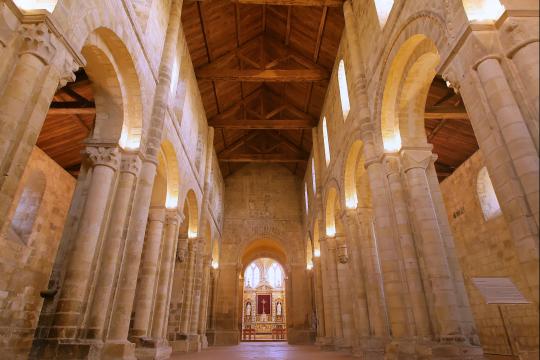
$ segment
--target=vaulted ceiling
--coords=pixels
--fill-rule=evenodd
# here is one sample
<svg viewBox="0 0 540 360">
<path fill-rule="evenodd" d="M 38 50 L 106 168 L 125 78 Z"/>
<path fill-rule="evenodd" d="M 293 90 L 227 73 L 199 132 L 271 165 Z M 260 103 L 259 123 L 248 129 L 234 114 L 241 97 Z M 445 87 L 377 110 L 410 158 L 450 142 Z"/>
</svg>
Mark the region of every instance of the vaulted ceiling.
<svg viewBox="0 0 540 360">
<path fill-rule="evenodd" d="M 329 79 L 335 60 L 344 24 L 342 12 L 342 1 L 316 0 L 297 1 L 271 0 L 274 5 L 265 4 L 266 0 L 214 0 L 210 1 L 185 1 L 182 16 L 183 27 L 194 67 L 209 124 L 215 128 L 215 146 L 224 178 L 245 164 L 251 162 L 281 163 L 300 176 L 306 171 L 306 164 L 312 145 L 311 129 L 318 124 Z M 290 3 L 323 4 L 330 6 L 289 6 Z"/>
</svg>

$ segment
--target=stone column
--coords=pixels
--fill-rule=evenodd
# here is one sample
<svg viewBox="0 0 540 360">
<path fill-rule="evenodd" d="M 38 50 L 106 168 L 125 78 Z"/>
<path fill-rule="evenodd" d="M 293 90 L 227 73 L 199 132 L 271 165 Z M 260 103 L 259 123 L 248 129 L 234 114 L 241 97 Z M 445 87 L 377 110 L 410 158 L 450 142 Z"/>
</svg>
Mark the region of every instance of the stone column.
<svg viewBox="0 0 540 360">
<path fill-rule="evenodd" d="M 203 247 L 203 239 L 200 239 L 199 249 L 201 249 L 196 259 L 195 269 L 193 279 L 193 293 L 191 310 L 190 333 L 193 334 L 198 334 L 198 330 L 200 309 L 201 298 L 202 288 L 202 279 L 203 267 L 206 261 L 206 256 L 202 255 Z"/>
<path fill-rule="evenodd" d="M 343 345 L 343 328 L 341 318 L 337 266 L 336 247 L 337 247 L 335 238 L 324 236 L 320 239 L 323 278 L 324 278 L 323 296 L 325 296 L 325 323 L 327 326 L 326 336 L 332 338 L 332 345 L 339 347 Z"/>
<path fill-rule="evenodd" d="M 419 263 L 409 218 L 408 209 L 401 181 L 399 158 L 395 155 L 387 155 L 385 157 L 386 174 L 389 184 L 396 224 L 399 240 L 401 256 L 405 264 L 405 274 L 407 281 L 409 295 L 415 322 L 415 335 L 425 339 L 430 338 L 431 334 L 430 320 L 429 318 L 425 295 L 426 291 L 423 286 Z"/>
<path fill-rule="evenodd" d="M 18 31 L 22 41 L 18 53 L 19 57 L 5 85 L 0 87 L 4 89 L 0 96 L 0 228 L 2 227 L 9 211 L 21 176 L 24 170 L 33 147 L 36 142 L 40 132 L 51 102 L 60 80 L 60 74 L 51 63 L 57 52 L 53 44 L 54 37 L 45 22 L 23 24 Z"/>
<path fill-rule="evenodd" d="M 518 177 L 525 195 L 531 213 L 538 229 L 539 221 L 539 161 L 538 154 L 525 121 L 522 115 L 511 88 L 502 69 L 499 58 L 487 57 L 478 62 L 475 66 L 481 83 L 499 129 L 513 162 Z"/>
<path fill-rule="evenodd" d="M 418 233 L 418 245 L 422 251 L 428 280 L 431 285 L 431 298 L 436 336 L 442 340 L 463 340 L 462 330 L 460 325 L 461 321 L 453 278 L 451 274 L 443 241 L 438 222 L 436 211 L 434 207 L 426 174 L 426 170 L 432 158 L 431 150 L 413 150 L 401 149 L 401 156 L 403 168 L 406 175 L 412 210 L 414 214 Z"/>
<path fill-rule="evenodd" d="M 179 227 L 179 216 L 176 209 L 167 211 L 166 218 L 164 236 L 164 242 L 161 260 L 156 296 L 151 335 L 154 340 L 165 340 L 166 334 L 166 319 L 168 311 L 170 295 L 172 284 L 172 274 L 174 271 L 175 243 L 177 242 L 177 238 Z"/>
<path fill-rule="evenodd" d="M 133 355 L 134 344 L 127 340 L 137 281 L 146 229 L 153 185 L 157 167 L 157 161 L 152 158 L 147 158 L 143 162 L 134 197 L 131 215 L 126 238 L 128 239 L 119 273 L 119 278 L 115 292 L 113 308 L 110 320 L 106 346 L 104 350 L 104 359 L 128 358 Z"/>
<path fill-rule="evenodd" d="M 323 295 L 321 267 L 321 261 L 320 257 L 314 256 L 313 261 L 313 270 L 314 274 L 313 278 L 314 284 L 314 292 L 316 308 L 317 322 L 317 343 L 323 345 L 324 343 L 324 337 L 327 336 L 325 330 L 325 313 Z"/>
<path fill-rule="evenodd" d="M 199 314 L 199 318 L 198 331 L 201 338 L 202 347 L 205 348 L 209 345 L 206 338 L 206 329 L 207 323 L 209 302 L 210 284 L 212 268 L 211 269 L 212 261 L 212 257 L 208 255 L 205 259 L 203 266 L 203 272 L 202 287 L 200 309 Z"/>
<path fill-rule="evenodd" d="M 184 290 L 184 297 L 182 309 L 181 332 L 182 334 L 187 335 L 190 329 L 191 311 L 193 300 L 193 285 L 195 268 L 197 253 L 197 238 L 193 239 L 189 239 L 188 250 L 188 260 L 186 266 L 186 272 Z"/>
<path fill-rule="evenodd" d="M 158 264 L 163 236 L 163 232 L 165 217 L 165 209 L 162 207 L 155 207 L 150 209 L 146 235 L 143 250 L 134 307 L 135 315 L 131 334 L 136 337 L 148 337 L 150 333 L 151 315 L 154 302 L 155 287 L 157 282 L 158 268 Z"/>
<path fill-rule="evenodd" d="M 59 297 L 55 319 L 51 333 L 55 334 L 54 338 L 75 338 L 84 313 L 96 259 L 99 252 L 101 231 L 106 222 L 107 210 L 113 188 L 115 173 L 120 163 L 119 149 L 115 146 L 108 147 L 100 145 L 96 146 L 88 146 L 85 153 L 92 165 L 92 172 L 86 200 L 81 216 L 79 226 L 73 241 L 73 245 L 67 265 L 65 279 Z"/>
<path fill-rule="evenodd" d="M 98 275 L 96 285 L 88 319 L 86 338 L 93 339 L 102 339 L 105 326 L 105 321 L 111 301 L 111 298 L 116 281 L 116 271 L 122 261 L 122 256 L 125 245 L 124 229 L 128 220 L 129 211 L 136 178 L 140 170 L 141 162 L 139 153 L 128 153 L 124 152 L 121 159 L 120 174 L 112 207 L 108 230 L 104 242 L 104 251 L 101 258 L 101 262 L 98 268 Z"/>
<path fill-rule="evenodd" d="M 349 260 L 349 248 L 346 243 L 347 241 L 344 234 L 337 233 L 335 237 L 335 241 L 337 246 L 336 254 L 337 259 L 336 264 L 339 305 L 339 312 L 341 316 L 342 331 L 343 337 L 343 348 L 352 349 L 353 343 L 353 335 L 355 332 L 353 314 L 353 294 L 350 288 L 354 287 L 354 282 L 352 278 Z"/>
</svg>

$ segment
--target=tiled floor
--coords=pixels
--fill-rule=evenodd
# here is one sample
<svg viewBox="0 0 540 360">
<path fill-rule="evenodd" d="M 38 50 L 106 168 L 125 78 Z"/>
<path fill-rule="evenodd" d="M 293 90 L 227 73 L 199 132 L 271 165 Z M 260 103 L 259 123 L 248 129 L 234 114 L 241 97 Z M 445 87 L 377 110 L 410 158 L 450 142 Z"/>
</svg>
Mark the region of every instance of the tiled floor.
<svg viewBox="0 0 540 360">
<path fill-rule="evenodd" d="M 232 347 L 212 347 L 199 353 L 193 354 L 181 354 L 173 355 L 171 359 L 178 360 L 352 360 L 354 358 L 345 354 L 334 352 L 328 352 L 319 350 L 316 346 L 295 346 L 284 343 L 242 343 L 241 345 Z"/>
</svg>

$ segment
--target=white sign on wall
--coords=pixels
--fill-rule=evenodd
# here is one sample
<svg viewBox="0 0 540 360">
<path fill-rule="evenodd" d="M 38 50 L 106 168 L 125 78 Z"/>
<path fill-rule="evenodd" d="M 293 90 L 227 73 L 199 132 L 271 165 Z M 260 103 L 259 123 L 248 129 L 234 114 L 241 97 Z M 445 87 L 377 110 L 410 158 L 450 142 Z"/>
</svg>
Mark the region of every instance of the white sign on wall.
<svg viewBox="0 0 540 360">
<path fill-rule="evenodd" d="M 477 277 L 472 279 L 472 281 L 484 298 L 487 304 L 527 304 L 531 303 L 522 294 L 510 278 L 504 277 Z"/>
</svg>

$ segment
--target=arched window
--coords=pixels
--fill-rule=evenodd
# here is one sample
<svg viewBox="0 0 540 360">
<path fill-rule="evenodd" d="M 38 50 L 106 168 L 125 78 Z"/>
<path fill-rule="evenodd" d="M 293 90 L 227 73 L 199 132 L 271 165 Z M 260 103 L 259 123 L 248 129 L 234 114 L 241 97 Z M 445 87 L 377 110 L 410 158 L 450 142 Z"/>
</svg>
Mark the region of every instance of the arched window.
<svg viewBox="0 0 540 360">
<path fill-rule="evenodd" d="M 491 219 L 501 214 L 501 209 L 488 172 L 486 167 L 484 167 L 478 172 L 477 183 L 477 191 L 479 200 L 484 217 L 486 221 Z"/>
<path fill-rule="evenodd" d="M 57 2 L 57 0 L 14 0 L 15 3 L 20 9 L 25 10 L 39 10 L 43 9 L 48 11 L 51 13 L 53 12 L 56 6 Z"/>
<path fill-rule="evenodd" d="M 381 29 L 383 28 L 387 21 L 390 13 L 392 9 L 394 2 L 394 0 L 375 0 L 375 5 L 377 12 Z"/>
<path fill-rule="evenodd" d="M 338 71 L 338 80 L 339 88 L 341 103 L 343 114 L 343 120 L 346 121 L 347 117 L 350 110 L 350 104 L 348 88 L 344 60 L 342 59 L 339 64 Z"/>
<path fill-rule="evenodd" d="M 311 162 L 312 181 L 313 191 L 314 196 L 316 193 L 316 179 L 315 162 L 314 157 L 312 157 Z"/>
<path fill-rule="evenodd" d="M 268 281 L 272 287 L 278 288 L 282 287 L 282 275 L 281 266 L 275 262 L 273 262 L 268 271 Z"/>
<path fill-rule="evenodd" d="M 26 244 L 28 244 L 28 240 L 31 234 L 34 223 L 37 217 L 45 189 L 46 183 L 44 174 L 40 171 L 37 170 L 32 172 L 24 186 L 23 190 L 16 207 L 11 223 L 10 232 L 12 236 Z"/>
<path fill-rule="evenodd" d="M 469 21 L 476 21 L 497 20 L 503 14 L 505 9 L 499 0 L 463 0 L 463 5 Z"/>
<path fill-rule="evenodd" d="M 244 278 L 245 286 L 249 288 L 256 288 L 260 281 L 260 270 L 258 266 L 254 263 L 251 263 L 246 270 Z"/>
<path fill-rule="evenodd" d="M 330 151 L 329 141 L 327 124 L 326 117 L 323 117 L 323 121 L 322 126 L 323 134 L 324 152 L 326 164 L 328 166 L 331 160 Z"/>
</svg>

